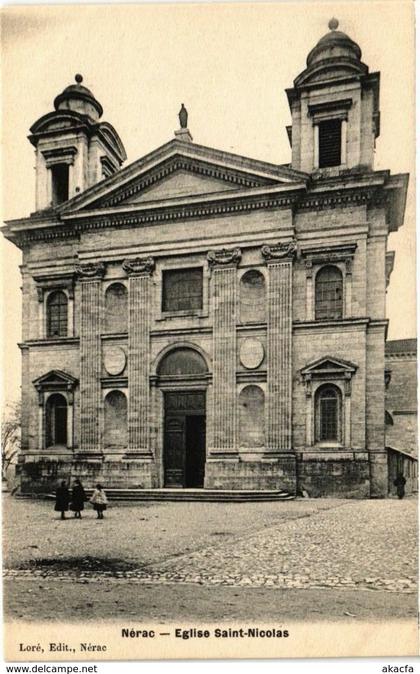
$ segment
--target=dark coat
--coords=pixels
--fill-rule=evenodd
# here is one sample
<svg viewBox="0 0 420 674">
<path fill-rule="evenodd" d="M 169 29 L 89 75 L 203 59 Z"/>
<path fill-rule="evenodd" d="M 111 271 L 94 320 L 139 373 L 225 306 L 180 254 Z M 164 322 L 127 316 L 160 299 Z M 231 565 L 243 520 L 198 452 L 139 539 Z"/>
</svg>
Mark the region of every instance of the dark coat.
<svg viewBox="0 0 420 674">
<path fill-rule="evenodd" d="M 55 511 L 63 512 L 68 510 L 69 503 L 70 499 L 69 489 L 61 486 L 57 488 L 56 493 Z"/>
<path fill-rule="evenodd" d="M 394 481 L 394 486 L 398 487 L 397 488 L 397 495 L 402 498 L 405 494 L 405 489 L 406 479 L 402 476 L 404 475 L 399 475 Z"/>
<path fill-rule="evenodd" d="M 81 484 L 75 484 L 72 490 L 71 501 L 71 510 L 77 512 L 81 512 L 84 508 L 84 502 L 86 499 L 85 490 Z"/>
</svg>

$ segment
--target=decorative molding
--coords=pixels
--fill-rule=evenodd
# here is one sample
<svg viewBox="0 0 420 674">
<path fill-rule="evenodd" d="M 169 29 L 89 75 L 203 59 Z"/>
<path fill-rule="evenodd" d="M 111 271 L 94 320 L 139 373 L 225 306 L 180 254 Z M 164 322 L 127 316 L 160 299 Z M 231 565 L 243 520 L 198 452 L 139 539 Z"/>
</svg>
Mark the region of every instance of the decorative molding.
<svg viewBox="0 0 420 674">
<path fill-rule="evenodd" d="M 259 179 L 252 179 L 243 174 L 239 171 L 234 171 L 226 169 L 220 169 L 214 166 L 189 159 L 183 159 L 179 158 L 168 162 L 165 166 L 150 172 L 148 176 L 142 180 L 135 179 L 122 190 L 102 202 L 100 206 L 114 206 L 139 193 L 179 170 L 183 170 L 195 174 L 223 181 L 223 182 L 246 187 L 257 187 L 269 184 L 269 180 Z"/>
<path fill-rule="evenodd" d="M 346 267 L 346 274 L 352 274 L 352 264 L 356 249 L 357 249 L 357 243 L 353 244 L 343 244 L 325 247 L 301 249 L 301 254 L 304 259 L 305 268 L 308 270 L 307 275 L 314 264 L 322 264 L 334 262 L 344 262 Z"/>
<path fill-rule="evenodd" d="M 208 261 L 211 267 L 222 266 L 224 267 L 229 266 L 237 266 L 241 258 L 242 254 L 240 248 L 236 247 L 237 248 L 230 249 L 222 248 L 224 249 L 209 251 L 207 257 Z"/>
<path fill-rule="evenodd" d="M 308 196 L 300 201 L 298 205 L 299 209 L 318 211 L 327 208 L 345 207 L 351 205 L 365 205 L 370 203 L 374 195 L 374 191 L 372 189 L 361 188 L 357 191 L 341 192 L 342 191 L 327 192 L 312 196 Z M 382 197 L 378 197 L 378 199 L 382 199 Z"/>
<path fill-rule="evenodd" d="M 69 299 L 74 299 L 74 289 L 75 275 L 74 272 L 57 275 L 47 276 L 34 276 L 33 278 L 35 282 L 38 299 L 39 302 L 43 302 L 45 292 L 52 290 L 57 290 L 64 289 L 67 291 Z"/>
<path fill-rule="evenodd" d="M 101 262 L 95 263 L 81 263 L 76 266 L 76 272 L 82 281 L 86 280 L 90 280 L 103 278 L 106 271 L 106 267 L 105 263 Z"/>
<path fill-rule="evenodd" d="M 77 153 L 77 148 L 74 146 L 67 146 L 65 147 L 40 150 L 45 159 L 45 163 L 48 169 L 49 168 L 59 163 L 64 163 L 70 165 L 74 164 L 74 157 Z"/>
<path fill-rule="evenodd" d="M 115 389 L 128 388 L 128 377 L 117 377 L 111 376 L 113 377 L 101 377 L 101 389 Z"/>
<path fill-rule="evenodd" d="M 267 262 L 276 261 L 280 259 L 289 258 L 293 259 L 296 254 L 298 249 L 298 245 L 296 239 L 292 239 L 291 241 L 287 242 L 282 242 L 277 244 L 271 245 L 266 244 L 262 246 L 261 251 L 263 256 Z"/>
<path fill-rule="evenodd" d="M 241 371 L 237 372 L 236 379 L 237 383 L 244 383 L 251 382 L 256 384 L 261 383 L 267 383 L 267 370 L 255 370 L 253 371 Z"/>
<path fill-rule="evenodd" d="M 313 274 L 313 261 L 310 259 L 306 259 L 304 262 L 304 264 L 306 272 L 306 277 L 310 279 L 312 278 Z"/>
<path fill-rule="evenodd" d="M 232 200 L 228 202 L 182 207 L 170 206 L 163 213 L 151 208 L 148 212 L 125 214 L 121 213 L 109 214 L 105 217 L 99 213 L 86 218 L 82 211 L 76 216 L 81 219 L 70 226 L 63 226 L 62 221 L 58 221 L 52 226 L 48 223 L 44 229 L 38 228 L 33 231 L 29 230 L 13 235 L 22 246 L 36 240 L 50 240 L 76 237 L 83 231 L 119 226 L 127 226 L 158 225 L 164 222 L 180 220 L 196 219 L 247 212 L 269 208 L 291 208 L 298 206 L 299 210 L 308 209 L 316 211 L 327 208 L 331 208 L 365 204 L 371 202 L 372 194 L 364 194 L 359 191 L 348 194 L 335 194 L 328 193 L 303 199 L 297 203 L 298 195 L 289 193 L 287 196 L 274 198 L 268 196 L 261 198 L 246 198 L 241 201 Z"/>
<path fill-rule="evenodd" d="M 385 270 L 386 278 L 386 288 L 388 288 L 390 281 L 391 274 L 393 270 L 394 266 L 395 258 L 395 251 L 387 251 L 386 254 Z"/>
<path fill-rule="evenodd" d="M 319 380 L 333 382 L 340 380 L 344 380 L 344 391 L 346 396 L 351 396 L 351 380 L 358 368 L 356 365 L 348 361 L 328 356 L 319 359 L 301 369 L 300 372 L 305 388 L 305 393 L 307 398 L 312 397 L 312 380 Z"/>
<path fill-rule="evenodd" d="M 45 392 L 53 391 L 60 392 L 66 392 L 69 405 L 73 405 L 73 392 L 78 383 L 77 379 L 71 375 L 63 371 L 57 370 L 52 370 L 47 373 L 37 378 L 32 382 L 38 393 L 38 402 L 41 407 L 44 403 L 44 396 Z"/>
<path fill-rule="evenodd" d="M 131 259 L 127 259 L 123 261 L 122 266 L 123 270 L 130 276 L 147 275 L 151 275 L 155 267 L 155 263 L 153 258 L 149 256 L 150 257 L 144 258 L 138 257 Z"/>
</svg>

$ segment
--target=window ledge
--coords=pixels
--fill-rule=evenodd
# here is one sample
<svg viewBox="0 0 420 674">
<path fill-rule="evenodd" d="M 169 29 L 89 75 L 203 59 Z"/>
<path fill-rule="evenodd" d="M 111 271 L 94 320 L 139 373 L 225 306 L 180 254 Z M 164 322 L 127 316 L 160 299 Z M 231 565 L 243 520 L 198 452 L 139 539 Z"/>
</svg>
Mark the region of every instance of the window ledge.
<svg viewBox="0 0 420 674">
<path fill-rule="evenodd" d="M 318 449 L 327 449 L 325 450 L 332 449 L 344 449 L 344 445 L 342 443 L 330 441 L 327 441 L 323 442 L 319 442 L 315 443 L 314 447 Z"/>
<path fill-rule="evenodd" d="M 156 318 L 157 321 L 161 321 L 174 318 L 186 318 L 190 317 L 199 318 L 207 317 L 209 313 L 204 310 L 200 309 L 201 310 L 189 310 L 161 312 L 160 316 Z"/>
</svg>

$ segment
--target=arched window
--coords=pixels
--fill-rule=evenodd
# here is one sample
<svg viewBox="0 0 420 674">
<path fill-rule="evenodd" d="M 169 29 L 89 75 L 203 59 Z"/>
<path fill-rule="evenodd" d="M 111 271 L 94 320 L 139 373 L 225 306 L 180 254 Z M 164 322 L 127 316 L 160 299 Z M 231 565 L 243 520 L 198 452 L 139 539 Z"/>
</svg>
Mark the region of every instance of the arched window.
<svg viewBox="0 0 420 674">
<path fill-rule="evenodd" d="M 343 279 L 341 271 L 336 266 L 326 266 L 321 268 L 316 277 L 315 288 L 315 316 L 316 320 L 339 319 L 343 317 Z"/>
<path fill-rule="evenodd" d="M 341 391 L 335 386 L 330 384 L 326 384 L 319 387 L 316 393 L 315 401 L 316 411 L 315 417 L 316 423 L 316 442 L 326 442 L 330 441 L 337 442 L 341 442 L 342 432 L 342 400 Z"/>
<path fill-rule="evenodd" d="M 165 376 L 197 375 L 206 374 L 208 371 L 207 365 L 203 357 L 198 352 L 190 348 L 184 347 L 173 350 L 162 359 L 158 369 L 158 374 Z"/>
<path fill-rule="evenodd" d="M 112 333 L 127 332 L 128 314 L 127 290 L 124 284 L 120 283 L 114 283 L 107 287 L 105 294 L 105 333 Z"/>
<path fill-rule="evenodd" d="M 127 432 L 127 400 L 125 394 L 119 390 L 115 390 L 110 392 L 106 395 L 104 409 L 105 413 L 104 444 L 105 447 L 113 447 L 126 448 L 128 439 Z"/>
<path fill-rule="evenodd" d="M 68 316 L 68 300 L 66 295 L 63 291 L 59 290 L 51 293 L 47 299 L 47 337 L 60 337 L 67 336 Z"/>
<path fill-rule="evenodd" d="M 255 322 L 264 322 L 266 319 L 266 295 L 265 280 L 263 274 L 257 270 L 249 270 L 242 276 L 240 286 L 240 319 L 242 323 Z"/>
<path fill-rule="evenodd" d="M 243 388 L 239 395 L 239 424 L 240 446 L 245 447 L 254 448 L 264 446 L 265 442 L 265 398 L 264 393 L 260 387 L 254 385 L 250 385 Z"/>
<path fill-rule="evenodd" d="M 385 425 L 394 425 L 393 418 L 391 414 L 387 411 L 385 411 Z"/>
<path fill-rule="evenodd" d="M 45 413 L 46 415 L 46 447 L 61 445 L 67 446 L 67 400 L 62 394 L 54 393 L 47 398 Z"/>
</svg>

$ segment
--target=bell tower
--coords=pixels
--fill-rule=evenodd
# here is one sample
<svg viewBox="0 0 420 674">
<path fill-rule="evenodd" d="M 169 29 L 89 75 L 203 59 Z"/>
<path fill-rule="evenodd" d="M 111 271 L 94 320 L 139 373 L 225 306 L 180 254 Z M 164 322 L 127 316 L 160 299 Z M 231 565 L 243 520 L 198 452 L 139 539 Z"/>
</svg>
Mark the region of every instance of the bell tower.
<svg viewBox="0 0 420 674">
<path fill-rule="evenodd" d="M 359 46 L 343 32 L 338 30 L 338 21 L 332 18 L 329 23 L 329 32 L 320 39 L 307 57 L 307 67 L 294 81 L 294 86 L 286 91 L 292 116 L 292 125 L 287 128 L 292 151 L 292 168 L 319 175 L 338 175 L 343 171 L 373 171 L 375 139 L 380 133 L 379 93 L 380 73 L 369 73 L 368 67 L 361 60 L 361 51 Z"/>
<path fill-rule="evenodd" d="M 89 89 L 82 85 L 83 78 L 78 73 L 75 77 L 76 84 L 67 87 L 54 100 L 54 111 L 43 116 L 31 127 L 29 139 L 35 148 L 36 162 L 36 211 L 57 206 L 101 180 L 110 176 L 118 170 L 126 158 L 126 153 L 121 140 L 112 125 L 106 122 L 100 121 L 103 111 L 102 107 Z"/>
</svg>

